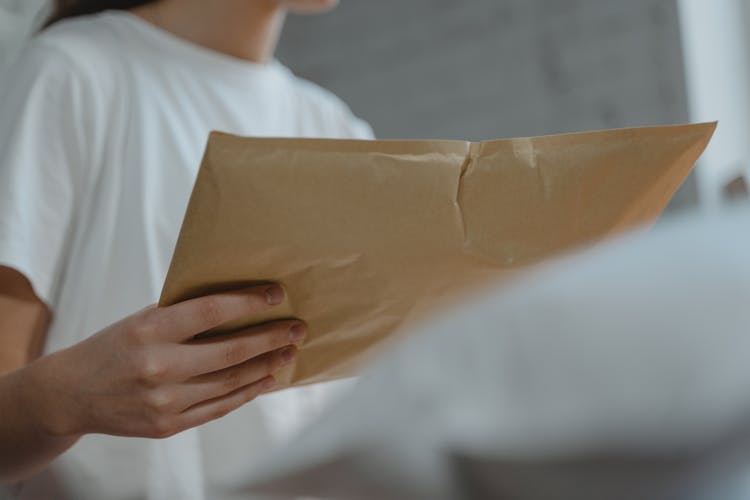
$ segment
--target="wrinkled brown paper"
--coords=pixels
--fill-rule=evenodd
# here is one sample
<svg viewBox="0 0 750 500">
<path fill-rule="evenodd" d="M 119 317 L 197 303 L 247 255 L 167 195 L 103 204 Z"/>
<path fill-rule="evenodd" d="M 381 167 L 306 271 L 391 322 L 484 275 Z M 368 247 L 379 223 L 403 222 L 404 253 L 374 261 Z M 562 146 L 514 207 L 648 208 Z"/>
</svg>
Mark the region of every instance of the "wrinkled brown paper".
<svg viewBox="0 0 750 500">
<path fill-rule="evenodd" d="M 422 320 L 471 291 L 510 276 L 513 271 L 546 258 L 655 220 L 707 145 L 717 124 L 627 129 L 474 143 L 455 141 L 381 141 L 243 138 L 220 133 L 212 133 L 186 214 L 160 302 L 163 306 L 211 292 L 262 282 L 281 282 L 289 298 L 272 316 L 247 318 L 242 325 L 295 316 L 308 323 L 309 335 L 295 363 L 278 374 L 279 387 L 325 381 L 353 374 L 362 361 L 380 350 L 386 340 L 398 337 L 417 321 Z M 224 327 L 225 331 L 241 326 L 240 322 Z"/>
</svg>

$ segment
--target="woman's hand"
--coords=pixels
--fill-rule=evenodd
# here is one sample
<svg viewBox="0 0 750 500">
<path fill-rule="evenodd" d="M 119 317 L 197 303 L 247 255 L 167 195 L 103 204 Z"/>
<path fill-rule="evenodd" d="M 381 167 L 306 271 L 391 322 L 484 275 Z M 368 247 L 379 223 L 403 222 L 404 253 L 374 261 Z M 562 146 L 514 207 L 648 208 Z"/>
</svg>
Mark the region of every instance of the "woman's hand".
<svg viewBox="0 0 750 500">
<path fill-rule="evenodd" d="M 280 286 L 267 285 L 194 299 L 165 308 L 148 308 L 113 325 L 73 347 L 39 359 L 25 370 L 27 394 L 25 401 L 28 413 L 38 421 L 42 430 L 54 436 L 76 437 L 89 433 L 162 438 L 221 417 L 250 401 L 274 385 L 273 373 L 293 359 L 296 352 L 295 344 L 304 339 L 305 324 L 294 320 L 264 324 L 225 336 L 196 340 L 195 335 L 236 319 L 271 309 L 282 302 L 284 293 Z"/>
</svg>

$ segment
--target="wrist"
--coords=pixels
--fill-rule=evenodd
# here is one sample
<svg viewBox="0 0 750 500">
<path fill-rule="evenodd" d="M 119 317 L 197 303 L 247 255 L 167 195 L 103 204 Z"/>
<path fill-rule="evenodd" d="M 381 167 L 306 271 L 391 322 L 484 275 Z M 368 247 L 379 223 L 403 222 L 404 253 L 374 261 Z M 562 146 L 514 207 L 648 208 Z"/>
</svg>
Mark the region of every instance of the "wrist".
<svg viewBox="0 0 750 500">
<path fill-rule="evenodd" d="M 71 385 L 66 383 L 65 370 L 59 365 L 61 352 L 39 358 L 14 374 L 18 378 L 15 382 L 19 407 L 23 412 L 29 423 L 41 434 L 52 439 L 70 440 L 75 441 L 85 433 L 80 424 L 79 420 L 71 410 L 73 405 L 67 403 L 75 396 L 71 393 Z"/>
</svg>

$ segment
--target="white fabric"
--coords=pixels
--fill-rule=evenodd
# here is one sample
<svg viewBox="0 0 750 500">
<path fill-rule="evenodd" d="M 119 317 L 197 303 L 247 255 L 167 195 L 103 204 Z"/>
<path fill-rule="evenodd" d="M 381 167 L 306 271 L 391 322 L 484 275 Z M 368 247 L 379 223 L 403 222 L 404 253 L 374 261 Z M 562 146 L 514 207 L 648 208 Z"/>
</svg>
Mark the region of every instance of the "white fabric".
<svg viewBox="0 0 750 500">
<path fill-rule="evenodd" d="M 243 135 L 371 138 L 371 129 L 333 95 L 295 76 L 277 61 L 263 66 L 225 56 L 181 40 L 124 12 L 110 12 L 63 22 L 35 38 L 0 87 L 0 263 L 21 270 L 31 281 L 37 293 L 55 312 L 45 349 L 46 353 L 64 348 L 158 299 L 209 130 L 215 129 Z M 200 499 L 217 484 L 241 477 L 304 420 L 317 411 L 329 387 L 313 387 L 266 396 L 222 420 L 164 441 L 86 436 L 47 471 L 24 485 L 20 498 L 45 498 L 43 491 L 52 491 L 55 499 Z M 221 498 L 212 492 L 204 497 Z"/>
<path fill-rule="evenodd" d="M 0 0 L 0 74 L 6 71 L 7 67 L 15 58 L 18 52 L 40 23 L 42 13 L 48 10 L 49 0 Z"/>
<path fill-rule="evenodd" d="M 256 478 L 254 488 L 278 494 L 308 494 L 348 500 L 510 498 L 517 500 L 677 500 L 738 500 L 750 497 L 750 207 L 736 212 L 711 217 L 697 216 L 664 224 L 649 234 L 639 234 L 547 267 L 517 286 L 497 290 L 447 313 L 387 356 L 362 377 L 353 394 L 332 407 L 291 446 L 271 458 Z"/>
</svg>

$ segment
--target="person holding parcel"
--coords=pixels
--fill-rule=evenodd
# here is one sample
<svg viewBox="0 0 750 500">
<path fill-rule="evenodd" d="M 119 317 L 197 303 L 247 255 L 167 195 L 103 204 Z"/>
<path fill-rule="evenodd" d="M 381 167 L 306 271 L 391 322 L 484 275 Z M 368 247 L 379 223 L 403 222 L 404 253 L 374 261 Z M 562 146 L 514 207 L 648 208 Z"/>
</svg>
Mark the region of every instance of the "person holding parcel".
<svg viewBox="0 0 750 500">
<path fill-rule="evenodd" d="M 59 0 L 50 20 L 0 84 L 0 453 L 0 476 L 5 494 L 19 499 L 222 499 L 217 488 L 241 477 L 319 408 L 332 387 L 325 385 L 279 392 L 243 406 L 274 385 L 274 372 L 292 360 L 306 333 L 306 324 L 291 319 L 247 328 L 227 336 L 195 339 L 196 335 L 237 318 L 272 310 L 284 300 L 284 289 L 271 284 L 203 297 L 164 308 L 144 307 L 158 299 L 209 131 L 216 129 L 251 136 L 371 138 L 372 130 L 331 93 L 296 77 L 272 56 L 287 11 L 315 13 L 334 7 L 335 0 L 193 0 L 129 1 Z M 220 421 L 195 428 L 243 407 Z"/>
<path fill-rule="evenodd" d="M 487 141 L 355 141 L 373 135 L 337 98 L 294 76 L 271 57 L 287 10 L 315 12 L 333 6 L 330 0 L 164 0 L 153 2 L 60 2 L 48 28 L 41 32 L 0 89 L 0 387 L 0 477 L 19 499 L 242 499 L 242 482 L 268 460 L 269 452 L 318 412 L 334 381 L 359 373 L 363 363 L 438 312 L 544 260 L 654 222 L 707 145 L 716 123 L 642 128 Z"/>
</svg>

